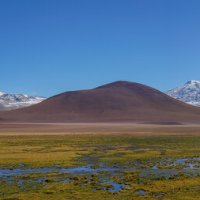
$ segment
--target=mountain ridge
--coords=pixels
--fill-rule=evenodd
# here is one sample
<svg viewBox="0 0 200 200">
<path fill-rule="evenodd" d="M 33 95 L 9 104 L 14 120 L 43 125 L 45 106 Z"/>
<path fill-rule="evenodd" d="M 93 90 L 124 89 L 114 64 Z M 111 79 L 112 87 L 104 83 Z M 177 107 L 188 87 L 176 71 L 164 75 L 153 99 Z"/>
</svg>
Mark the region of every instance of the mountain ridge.
<svg viewBox="0 0 200 200">
<path fill-rule="evenodd" d="M 51 122 L 49 123 L 58 122 L 124 122 L 147 123 L 171 123 L 173 124 L 185 122 L 195 123 L 200 122 L 200 108 L 196 108 L 194 107 L 179 101 L 151 87 L 138 83 L 123 81 L 118 81 L 97 87 L 93 89 L 65 92 L 49 98 L 38 104 L 25 108 L 1 113 L 0 117 L 2 121 L 23 122 Z"/>
<path fill-rule="evenodd" d="M 200 81 L 196 80 L 190 80 L 192 81 L 187 81 L 184 85 L 177 87 L 166 92 L 166 94 L 167 94 L 172 97 L 176 99 L 191 105 L 200 107 Z"/>
<path fill-rule="evenodd" d="M 26 107 L 39 103 L 46 99 L 46 98 L 38 96 L 33 96 L 25 94 L 13 94 L 2 92 L 0 92 L 0 110 L 11 110 Z"/>
</svg>

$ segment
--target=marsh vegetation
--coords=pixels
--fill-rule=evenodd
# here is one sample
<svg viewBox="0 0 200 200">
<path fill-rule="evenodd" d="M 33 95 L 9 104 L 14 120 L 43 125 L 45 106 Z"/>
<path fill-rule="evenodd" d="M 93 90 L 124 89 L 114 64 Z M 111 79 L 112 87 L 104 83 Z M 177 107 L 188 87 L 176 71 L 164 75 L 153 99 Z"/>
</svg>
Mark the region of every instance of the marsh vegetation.
<svg viewBox="0 0 200 200">
<path fill-rule="evenodd" d="M 133 199 L 186 199 L 190 200 L 195 199 L 199 199 L 200 188 L 199 184 L 200 180 L 200 136 L 134 136 L 125 134 L 117 135 L 113 134 L 105 135 L 86 134 L 82 135 L 77 134 L 75 135 L 34 135 L 0 135 L 0 198 L 3 199 L 66 199 L 122 199 L 126 200 Z"/>
</svg>

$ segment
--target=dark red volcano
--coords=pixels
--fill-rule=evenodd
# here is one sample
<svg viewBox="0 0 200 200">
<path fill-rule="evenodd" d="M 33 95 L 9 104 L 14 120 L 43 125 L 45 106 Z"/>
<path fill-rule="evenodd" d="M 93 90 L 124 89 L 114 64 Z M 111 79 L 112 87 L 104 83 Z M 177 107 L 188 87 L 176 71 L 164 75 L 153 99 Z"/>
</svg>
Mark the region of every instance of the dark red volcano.
<svg viewBox="0 0 200 200">
<path fill-rule="evenodd" d="M 150 87 L 137 83 L 122 81 L 107 84 L 90 90 L 86 90 L 67 92 L 54 96 L 46 100 L 39 104 L 30 107 L 12 111 L 4 112 L 0 114 L 1 121 L 26 122 L 120 122 L 154 122 L 158 123 L 179 122 L 192 122 L 196 123 L 200 122 L 200 108 L 194 107 L 186 104 L 174 99 L 159 91 Z"/>
</svg>

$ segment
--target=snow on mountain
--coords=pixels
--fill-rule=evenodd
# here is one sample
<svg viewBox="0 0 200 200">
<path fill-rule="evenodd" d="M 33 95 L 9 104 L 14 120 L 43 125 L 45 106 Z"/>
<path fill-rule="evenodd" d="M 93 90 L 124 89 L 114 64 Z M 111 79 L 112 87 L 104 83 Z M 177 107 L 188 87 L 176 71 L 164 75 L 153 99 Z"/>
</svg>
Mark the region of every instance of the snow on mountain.
<svg viewBox="0 0 200 200">
<path fill-rule="evenodd" d="M 200 81 L 194 80 L 190 80 L 192 81 L 189 81 L 182 86 L 176 88 L 168 91 L 165 93 L 172 97 L 189 104 L 196 106 L 200 106 Z"/>
<path fill-rule="evenodd" d="M 46 99 L 43 97 L 33 96 L 21 94 L 9 94 L 2 92 L 0 92 L 0 110 L 10 110 L 25 107 L 30 106 L 41 102 Z"/>
<path fill-rule="evenodd" d="M 5 93 L 2 92 L 0 92 L 0 96 L 1 96 Z"/>
</svg>

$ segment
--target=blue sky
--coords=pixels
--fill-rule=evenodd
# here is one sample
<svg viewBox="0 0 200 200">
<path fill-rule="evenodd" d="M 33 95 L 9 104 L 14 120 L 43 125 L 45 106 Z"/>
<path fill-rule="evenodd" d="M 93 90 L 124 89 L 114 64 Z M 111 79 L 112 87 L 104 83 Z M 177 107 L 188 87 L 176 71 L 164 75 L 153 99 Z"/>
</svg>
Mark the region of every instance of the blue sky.
<svg viewBox="0 0 200 200">
<path fill-rule="evenodd" d="M 128 80 L 143 83 L 164 91 L 170 89 L 191 79 L 200 79 L 200 0 L 165 0 L 0 0 L 0 91 L 48 96 L 64 91 L 88 88 L 92 88 L 101 84 L 119 80 Z"/>
</svg>

